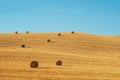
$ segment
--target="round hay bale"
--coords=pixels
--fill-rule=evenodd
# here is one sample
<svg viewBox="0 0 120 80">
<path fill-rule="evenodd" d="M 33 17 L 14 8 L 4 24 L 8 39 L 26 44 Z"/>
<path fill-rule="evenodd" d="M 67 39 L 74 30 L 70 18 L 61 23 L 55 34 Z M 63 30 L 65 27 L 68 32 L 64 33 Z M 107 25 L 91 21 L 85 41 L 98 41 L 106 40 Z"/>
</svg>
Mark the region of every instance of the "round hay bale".
<svg viewBox="0 0 120 80">
<path fill-rule="evenodd" d="M 47 42 L 51 42 L 50 38 L 49 40 L 48 38 Z"/>
<path fill-rule="evenodd" d="M 70 33 L 74 34 L 76 32 L 73 31 Z"/>
<path fill-rule="evenodd" d="M 60 60 L 59 59 L 56 63 L 57 66 L 62 66 L 62 61 Z"/>
<path fill-rule="evenodd" d="M 29 31 L 24 32 L 27 34 L 29 34 Z"/>
<path fill-rule="evenodd" d="M 16 34 L 18 34 L 18 31 L 15 31 L 17 32 L 13 32 Z"/>
<path fill-rule="evenodd" d="M 33 68 L 38 68 L 39 64 L 38 61 L 33 61 L 30 63 L 30 67 Z"/>
<path fill-rule="evenodd" d="M 25 44 L 22 44 L 21 47 L 24 48 L 26 47 Z"/>
<path fill-rule="evenodd" d="M 61 36 L 61 33 L 59 33 L 58 36 Z"/>
</svg>

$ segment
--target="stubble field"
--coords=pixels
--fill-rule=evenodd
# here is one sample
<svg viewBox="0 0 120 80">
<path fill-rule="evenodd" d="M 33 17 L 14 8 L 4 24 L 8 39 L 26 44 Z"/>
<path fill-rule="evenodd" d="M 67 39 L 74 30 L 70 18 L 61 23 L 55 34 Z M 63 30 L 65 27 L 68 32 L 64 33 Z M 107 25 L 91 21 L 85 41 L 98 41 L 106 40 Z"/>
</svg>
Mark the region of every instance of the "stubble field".
<svg viewBox="0 0 120 80">
<path fill-rule="evenodd" d="M 0 34 L 0 80 L 120 80 L 120 36 L 108 36 L 96 35 L 81 33 L 77 33 L 73 34 L 69 33 L 61 33 L 61 36 L 58 36 L 58 33 L 33 33 L 27 34 L 23 33 L 21 34 Z M 30 62 L 35 60 L 39 62 L 39 67 L 35 69 L 31 68 L 30 67 Z M 62 66 L 56 66 L 56 61 L 58 60 L 62 60 L 63 64 Z M 27 48 L 21 48 L 21 44 L 25 44 Z M 52 42 L 47 42 L 48 39 L 52 40 L 50 41 Z"/>
</svg>

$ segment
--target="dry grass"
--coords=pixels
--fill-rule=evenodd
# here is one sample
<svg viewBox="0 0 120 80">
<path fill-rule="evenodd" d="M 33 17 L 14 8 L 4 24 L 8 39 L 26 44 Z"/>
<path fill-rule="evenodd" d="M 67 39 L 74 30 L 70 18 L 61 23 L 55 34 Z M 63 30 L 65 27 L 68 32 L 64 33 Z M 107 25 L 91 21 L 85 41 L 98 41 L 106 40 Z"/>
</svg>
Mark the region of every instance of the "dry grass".
<svg viewBox="0 0 120 80">
<path fill-rule="evenodd" d="M 88 34 L 78 33 L 74 34 L 74 36 L 69 33 L 61 33 L 65 35 L 61 38 L 55 36 L 59 33 L 35 33 L 33 34 L 28 34 L 30 35 L 22 34 L 15 35 L 13 34 L 0 34 L 0 80 L 120 80 L 120 57 L 119 59 L 120 53 L 120 38 L 115 36 L 101 36 Z M 38 60 L 36 61 L 40 62 L 40 66 L 38 68 L 34 69 L 30 68 L 30 61 L 34 61 L 32 60 Z M 57 59 L 61 59 L 64 63 L 64 65 L 60 67 L 56 66 L 55 63 Z M 23 42 L 29 46 L 30 46 L 30 48 L 26 48 L 24 49 L 19 47 Z M 54 42 L 50 44 L 46 43 L 46 41 L 49 37 L 50 38 L 55 41 Z"/>
</svg>

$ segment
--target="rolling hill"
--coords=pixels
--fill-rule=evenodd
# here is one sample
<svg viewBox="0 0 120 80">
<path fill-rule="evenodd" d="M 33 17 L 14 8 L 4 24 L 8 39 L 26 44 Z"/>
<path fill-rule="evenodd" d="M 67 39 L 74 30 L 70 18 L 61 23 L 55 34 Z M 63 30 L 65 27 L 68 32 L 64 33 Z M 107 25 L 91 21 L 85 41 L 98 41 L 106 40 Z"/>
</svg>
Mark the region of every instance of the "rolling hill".
<svg viewBox="0 0 120 80">
<path fill-rule="evenodd" d="M 82 33 L 78 33 L 72 34 L 68 32 L 63 33 L 62 31 L 61 36 L 58 36 L 58 33 L 36 33 L 24 34 L 26 33 L 18 34 L 0 34 L 0 80 L 120 80 L 120 36 L 113 36 L 97 35 Z M 30 68 L 30 62 L 32 61 L 35 60 L 39 62 L 39 68 L 34 69 Z M 56 64 L 55 64 L 57 60 L 62 60 L 63 64 L 63 66 L 56 66 Z M 25 44 L 27 48 L 21 48 L 21 44 Z M 48 39 L 52 40 L 50 41 L 52 42 L 47 42 Z"/>
</svg>

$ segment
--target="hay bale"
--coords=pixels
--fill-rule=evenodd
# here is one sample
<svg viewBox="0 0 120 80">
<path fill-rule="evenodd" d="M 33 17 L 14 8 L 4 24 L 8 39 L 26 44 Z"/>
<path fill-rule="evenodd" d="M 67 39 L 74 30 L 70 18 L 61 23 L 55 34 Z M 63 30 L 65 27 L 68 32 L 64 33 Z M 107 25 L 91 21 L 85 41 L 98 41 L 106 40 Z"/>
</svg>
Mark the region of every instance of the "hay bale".
<svg viewBox="0 0 120 80">
<path fill-rule="evenodd" d="M 18 31 L 15 31 L 17 32 L 13 32 L 16 34 L 18 34 Z"/>
<path fill-rule="evenodd" d="M 59 33 L 58 36 L 61 36 L 61 33 Z"/>
<path fill-rule="evenodd" d="M 48 38 L 47 42 L 51 42 L 50 38 L 49 40 Z"/>
<path fill-rule="evenodd" d="M 76 32 L 73 31 L 70 33 L 74 34 Z"/>
<path fill-rule="evenodd" d="M 27 34 L 29 34 L 29 31 L 24 32 Z"/>
<path fill-rule="evenodd" d="M 57 61 L 56 62 L 57 67 L 58 66 L 62 66 L 62 62 L 63 61 L 59 60 Z"/>
<path fill-rule="evenodd" d="M 22 44 L 21 47 L 24 48 L 26 47 L 25 44 Z"/>
<path fill-rule="evenodd" d="M 39 64 L 38 61 L 33 61 L 30 63 L 30 67 L 33 68 L 38 68 Z"/>
</svg>

